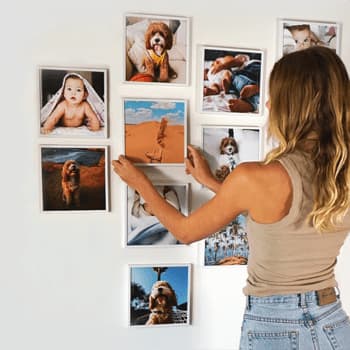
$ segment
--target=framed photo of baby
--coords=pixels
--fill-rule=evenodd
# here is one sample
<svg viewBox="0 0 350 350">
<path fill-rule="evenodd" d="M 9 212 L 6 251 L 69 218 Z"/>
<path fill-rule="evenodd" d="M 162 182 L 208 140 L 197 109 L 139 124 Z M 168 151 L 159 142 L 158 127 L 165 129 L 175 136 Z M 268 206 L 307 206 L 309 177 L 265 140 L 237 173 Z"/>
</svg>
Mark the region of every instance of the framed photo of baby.
<svg viewBox="0 0 350 350">
<path fill-rule="evenodd" d="M 151 83 L 158 83 L 181 85 L 187 85 L 189 77 L 189 19 L 185 17 L 171 17 L 155 15 L 131 14 L 125 14 L 125 62 L 124 66 L 125 72 L 125 82 L 153 84 Z"/>
<path fill-rule="evenodd" d="M 147 99 L 124 99 L 125 143 L 125 154 L 134 162 L 138 164 L 151 165 L 182 165 L 184 162 L 185 153 L 187 146 L 187 103 L 183 100 L 177 100 L 159 99 L 155 100 Z"/>
<path fill-rule="evenodd" d="M 40 95 L 40 136 L 62 137 L 103 138 L 107 137 L 108 120 L 107 119 L 107 69 L 61 68 L 53 68 L 43 67 L 39 69 Z"/>
<path fill-rule="evenodd" d="M 169 265 L 159 264 L 157 265 L 129 265 L 129 274 L 130 278 L 129 293 L 129 326 L 136 327 L 156 327 L 179 326 L 185 326 L 190 324 L 190 313 L 191 307 L 190 303 L 191 287 L 191 264 L 176 264 Z"/>
<path fill-rule="evenodd" d="M 107 146 L 82 146 L 40 145 L 41 167 L 40 171 L 41 175 L 42 211 L 46 212 L 91 211 L 105 212 L 109 210 L 107 167 L 108 161 L 108 150 Z"/>
<path fill-rule="evenodd" d="M 170 246 L 179 245 L 180 243 L 159 221 L 152 212 L 147 202 L 145 202 L 138 192 L 128 186 L 127 193 L 127 246 Z M 189 184 L 155 184 L 155 186 L 160 195 L 171 205 L 183 214 L 187 216 L 188 212 Z"/>
<path fill-rule="evenodd" d="M 205 113 L 209 112 L 235 114 L 244 114 L 258 116 L 262 115 L 262 99 L 264 56 L 263 51 L 259 50 L 252 50 L 236 48 L 208 47 L 202 47 L 202 62 L 200 74 L 200 110 Z"/>
<path fill-rule="evenodd" d="M 324 46 L 332 49 L 339 54 L 340 48 L 340 24 L 333 22 L 322 22 L 286 19 L 280 19 L 278 22 L 278 41 L 278 58 L 289 53 L 307 48 L 313 46 Z"/>
</svg>

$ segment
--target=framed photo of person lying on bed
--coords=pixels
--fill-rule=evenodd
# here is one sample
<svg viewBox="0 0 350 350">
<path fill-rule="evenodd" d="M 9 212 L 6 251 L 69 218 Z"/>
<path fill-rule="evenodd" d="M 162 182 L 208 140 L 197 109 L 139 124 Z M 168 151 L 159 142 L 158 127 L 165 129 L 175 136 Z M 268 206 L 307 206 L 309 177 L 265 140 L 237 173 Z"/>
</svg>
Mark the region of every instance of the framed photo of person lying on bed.
<svg viewBox="0 0 350 350">
<path fill-rule="evenodd" d="M 263 50 L 254 50 L 239 48 L 234 48 L 214 47 L 204 46 L 201 53 L 202 61 L 200 75 L 200 111 L 206 113 L 224 113 L 232 115 L 245 115 L 262 116 L 263 77 L 264 55 Z"/>
<path fill-rule="evenodd" d="M 333 22 L 320 22 L 305 20 L 279 19 L 278 22 L 278 58 L 289 53 L 307 48 L 313 46 L 322 46 L 327 47 L 333 50 L 338 54 L 340 53 L 340 24 Z"/>
<path fill-rule="evenodd" d="M 107 85 L 107 69 L 65 68 L 42 67 L 39 69 L 40 103 L 40 136 L 60 137 L 95 138 L 105 138 L 108 136 Z"/>
<path fill-rule="evenodd" d="M 109 210 L 108 184 L 107 170 L 108 158 L 108 150 L 107 146 L 85 146 L 51 145 L 40 145 L 41 165 L 41 184 L 42 212 L 90 211 L 105 212 Z"/>
<path fill-rule="evenodd" d="M 157 265 L 129 265 L 129 326 L 134 327 L 148 327 L 185 326 L 190 324 L 191 268 L 190 264 L 176 264 L 169 265 L 159 264 Z"/>
<path fill-rule="evenodd" d="M 149 206 L 139 194 L 140 193 L 129 187 L 127 189 L 127 222 L 126 245 L 130 247 L 135 246 L 162 246 L 160 247 L 179 245 L 180 243 L 159 221 L 157 218 L 152 212 Z M 170 204 L 183 214 L 188 216 L 189 208 L 189 184 L 161 183 L 163 184 L 155 184 L 155 186 L 160 195 Z"/>
<path fill-rule="evenodd" d="M 204 154 L 209 164 L 210 169 L 217 179 L 222 182 L 234 169 L 238 165 L 242 162 L 261 160 L 262 138 L 261 129 L 256 127 L 234 126 L 202 126 L 202 146 Z M 204 240 L 203 253 L 203 261 L 205 266 L 224 265 L 243 265 L 247 264 L 249 251 L 246 229 L 246 218 L 242 215 L 238 215 L 230 224 L 220 230 Z"/>
<path fill-rule="evenodd" d="M 155 165 L 159 166 L 164 165 L 183 165 L 187 146 L 187 103 L 183 100 L 155 99 L 124 99 L 123 105 L 124 109 L 125 136 L 124 143 L 126 156 L 135 163 L 145 165 Z"/>
<path fill-rule="evenodd" d="M 174 17 L 146 14 L 129 13 L 125 15 L 125 32 L 124 36 L 125 48 L 125 60 L 124 69 L 125 83 L 147 84 L 188 85 L 189 81 L 189 52 L 190 48 L 189 37 L 189 18 L 185 17 Z"/>
</svg>

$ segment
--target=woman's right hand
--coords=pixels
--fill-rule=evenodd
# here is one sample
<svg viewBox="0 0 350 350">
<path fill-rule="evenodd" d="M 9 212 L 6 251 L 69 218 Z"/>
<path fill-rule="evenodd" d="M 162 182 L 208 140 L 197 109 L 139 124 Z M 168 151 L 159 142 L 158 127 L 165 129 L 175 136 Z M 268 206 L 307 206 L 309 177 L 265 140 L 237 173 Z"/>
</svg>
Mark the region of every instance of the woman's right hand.
<svg viewBox="0 0 350 350">
<path fill-rule="evenodd" d="M 210 169 L 209 165 L 207 161 L 200 150 L 188 144 L 188 157 L 185 159 L 186 173 L 194 177 L 196 181 L 212 190 L 212 191 L 216 193 L 222 184 L 215 178 Z"/>
</svg>

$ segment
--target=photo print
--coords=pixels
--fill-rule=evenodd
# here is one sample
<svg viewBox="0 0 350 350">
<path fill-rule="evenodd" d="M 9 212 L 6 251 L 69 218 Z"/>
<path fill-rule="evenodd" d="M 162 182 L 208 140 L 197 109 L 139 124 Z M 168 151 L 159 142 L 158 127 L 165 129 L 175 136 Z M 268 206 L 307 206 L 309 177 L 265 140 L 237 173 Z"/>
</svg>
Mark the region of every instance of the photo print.
<svg viewBox="0 0 350 350">
<path fill-rule="evenodd" d="M 40 136 L 71 137 L 103 138 L 107 137 L 107 103 L 106 99 L 107 93 L 107 70 L 103 69 L 63 68 L 39 68 L 40 92 Z"/>
<path fill-rule="evenodd" d="M 340 48 L 340 29 L 339 24 L 332 22 L 319 22 L 283 19 L 278 21 L 279 27 L 279 57 L 295 51 L 301 50 L 313 46 L 324 46 L 332 49 L 339 54 Z"/>
<path fill-rule="evenodd" d="M 160 83 L 182 85 L 188 84 L 189 56 L 189 22 L 188 18 L 182 17 L 170 17 L 154 15 L 128 14 L 125 17 L 125 81 L 135 83 Z"/>
<path fill-rule="evenodd" d="M 261 137 L 260 129 L 250 127 L 214 126 L 204 126 L 202 132 L 203 150 L 212 172 L 219 181 L 223 181 L 239 163 L 249 161 L 260 161 Z M 247 264 L 249 252 L 249 248 L 246 229 L 246 218 L 242 215 L 238 215 L 230 224 L 215 233 L 204 240 L 204 265 L 208 266 L 221 265 L 243 265 Z"/>
<path fill-rule="evenodd" d="M 253 50 L 229 48 L 203 47 L 202 57 L 201 86 L 201 94 L 200 98 L 201 104 L 201 112 L 215 112 L 243 114 L 262 115 L 261 103 L 263 94 L 262 93 L 263 65 L 263 52 L 259 50 Z"/>
<path fill-rule="evenodd" d="M 181 243 L 159 222 L 157 218 L 152 212 L 148 204 L 143 199 L 138 192 L 128 186 L 127 202 L 127 246 L 161 246 L 176 245 Z M 156 184 L 155 186 L 157 190 L 164 199 L 184 215 L 188 215 L 188 184 Z"/>
<path fill-rule="evenodd" d="M 46 146 L 41 146 L 41 174 L 42 196 L 42 210 L 47 212 L 52 211 L 108 211 L 108 197 L 107 170 L 106 165 L 108 161 L 107 147 L 94 147 L 58 146 L 48 145 Z"/>
<path fill-rule="evenodd" d="M 134 162 L 140 164 L 159 165 L 165 164 L 170 165 L 180 165 L 184 163 L 185 151 L 187 147 L 186 137 L 187 127 L 187 110 L 185 101 L 160 99 L 154 100 L 124 99 L 124 106 L 125 134 L 125 153 L 128 158 Z"/>
<path fill-rule="evenodd" d="M 160 326 L 189 325 L 190 321 L 190 282 L 191 266 L 187 264 L 180 265 L 166 265 L 130 266 L 130 275 L 129 326 L 142 326 L 147 327 Z"/>
</svg>

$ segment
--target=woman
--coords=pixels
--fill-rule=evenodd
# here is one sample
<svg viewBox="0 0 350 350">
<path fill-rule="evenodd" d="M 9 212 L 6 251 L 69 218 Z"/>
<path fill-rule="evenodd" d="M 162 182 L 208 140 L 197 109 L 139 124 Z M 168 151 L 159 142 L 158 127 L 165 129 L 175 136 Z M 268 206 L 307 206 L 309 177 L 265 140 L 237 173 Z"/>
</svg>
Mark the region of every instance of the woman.
<svg viewBox="0 0 350 350">
<path fill-rule="evenodd" d="M 146 176 L 122 156 L 112 163 L 116 172 L 128 185 L 136 189 L 150 205 L 154 214 L 181 242 L 189 243 L 206 237 L 228 223 L 240 213 L 248 213 L 247 226 L 250 251 L 247 283 L 243 291 L 247 297 L 247 305 L 242 328 L 241 349 L 306 349 L 347 349 L 350 343 L 350 328 L 349 319 L 341 307 L 334 271 L 337 256 L 350 228 L 349 197 L 350 173 L 350 93 L 349 78 L 343 63 L 332 50 L 322 47 L 313 47 L 284 56 L 276 63 L 271 73 L 269 85 L 270 100 L 268 101 L 270 134 L 279 142 L 279 146 L 271 151 L 263 162 L 242 163 L 220 184 L 213 177 L 206 162 L 195 148 L 189 146 L 189 157 L 186 161 L 186 170 L 198 181 L 213 190 L 217 195 L 186 218 L 161 198 Z"/>
</svg>

